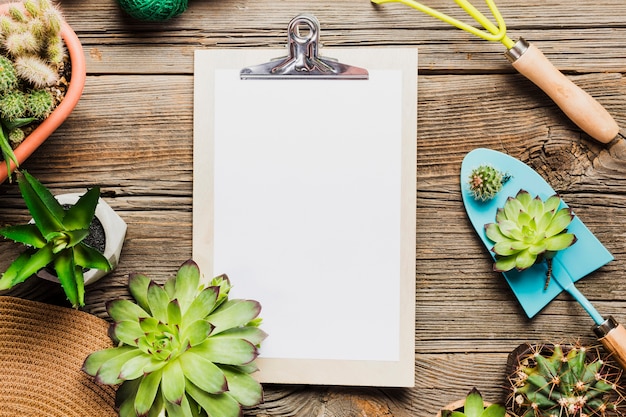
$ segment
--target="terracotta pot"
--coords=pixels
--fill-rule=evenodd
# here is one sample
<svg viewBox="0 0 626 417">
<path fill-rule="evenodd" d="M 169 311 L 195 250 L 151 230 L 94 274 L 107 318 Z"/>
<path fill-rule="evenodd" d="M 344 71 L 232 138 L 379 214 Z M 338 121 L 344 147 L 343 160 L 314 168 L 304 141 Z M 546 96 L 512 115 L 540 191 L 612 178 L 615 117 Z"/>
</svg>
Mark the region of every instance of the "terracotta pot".
<svg viewBox="0 0 626 417">
<path fill-rule="evenodd" d="M 96 207 L 95 216 L 103 226 L 105 238 L 105 244 L 104 255 L 109 261 L 113 270 L 118 264 L 126 232 L 127 226 L 124 221 L 104 200 L 100 199 Z M 87 285 L 92 283 L 109 273 L 101 270 L 91 269 L 84 273 L 84 284 Z M 76 203 L 82 194 L 78 193 L 69 193 L 55 196 L 58 202 L 63 205 L 72 205 Z M 58 278 L 52 273 L 45 269 L 41 269 L 36 275 L 41 278 L 55 282 L 59 282 Z"/>
<path fill-rule="evenodd" d="M 71 65 L 71 77 L 69 85 L 64 98 L 55 109 L 36 129 L 32 131 L 14 151 L 17 160 L 21 164 L 66 120 L 77 104 L 82 94 L 86 79 L 86 62 L 81 43 L 76 34 L 65 21 L 62 27 L 61 34 L 67 48 L 69 54 Z M 0 184 L 4 182 L 8 176 L 5 162 L 0 160 Z M 0 13 L 6 13 L 10 4 L 2 4 L 0 7 Z M 11 171 L 15 170 L 16 168 L 13 162 L 11 162 Z"/>
</svg>

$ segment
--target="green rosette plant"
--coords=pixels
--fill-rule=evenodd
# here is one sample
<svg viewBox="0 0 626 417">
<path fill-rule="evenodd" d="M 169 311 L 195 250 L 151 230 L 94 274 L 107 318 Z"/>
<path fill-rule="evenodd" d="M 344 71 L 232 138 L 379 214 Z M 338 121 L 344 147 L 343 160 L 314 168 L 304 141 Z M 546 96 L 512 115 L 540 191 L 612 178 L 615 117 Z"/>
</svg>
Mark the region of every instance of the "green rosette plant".
<svg viewBox="0 0 626 417">
<path fill-rule="evenodd" d="M 252 406 L 262 402 L 262 387 L 250 374 L 258 369 L 254 362 L 258 355 L 258 347 L 267 334 L 259 328 L 261 304 L 253 300 L 229 299 L 230 280 L 224 275 L 213 279 L 208 286 L 200 285 L 200 272 L 196 263 L 190 260 L 182 265 L 175 276 L 161 286 L 142 274 L 131 275 L 129 282 L 130 292 L 136 302 L 120 299 L 107 303 L 107 311 L 114 322 L 110 329 L 110 335 L 118 346 L 89 354 L 82 369 L 101 383 L 112 385 L 121 384 L 116 394 L 120 417 L 151 416 L 161 415 L 193 417 L 199 416 L 233 417 L 242 415 L 242 406 Z"/>
<path fill-rule="evenodd" d="M 22 282 L 43 268 L 50 266 L 54 269 L 68 299 L 74 308 L 84 305 L 84 269 L 92 268 L 109 271 L 112 267 L 103 254 L 83 242 L 89 234 L 89 227 L 94 218 L 100 194 L 99 188 L 95 187 L 87 191 L 74 205 L 66 208 L 59 203 L 47 188 L 26 171 L 18 171 L 17 178 L 20 191 L 34 222 L 26 224 L 0 228 L 0 235 L 13 241 L 27 245 L 28 249 L 17 258 L 0 277 L 0 290 L 9 289 Z"/>
<path fill-rule="evenodd" d="M 524 270 L 544 260 L 548 261 L 548 280 L 550 276 L 551 260 L 557 252 L 570 246 L 576 242 L 576 236 L 566 231 L 574 217 L 572 211 L 567 207 L 561 207 L 562 201 L 556 194 L 544 201 L 538 197 L 533 198 L 526 190 L 520 190 L 515 197 L 509 197 L 503 207 L 497 210 L 496 223 L 485 224 L 486 236 L 495 243 L 492 250 L 496 255 L 494 270 L 501 272 L 505 272 L 513 269 Z"/>
</svg>

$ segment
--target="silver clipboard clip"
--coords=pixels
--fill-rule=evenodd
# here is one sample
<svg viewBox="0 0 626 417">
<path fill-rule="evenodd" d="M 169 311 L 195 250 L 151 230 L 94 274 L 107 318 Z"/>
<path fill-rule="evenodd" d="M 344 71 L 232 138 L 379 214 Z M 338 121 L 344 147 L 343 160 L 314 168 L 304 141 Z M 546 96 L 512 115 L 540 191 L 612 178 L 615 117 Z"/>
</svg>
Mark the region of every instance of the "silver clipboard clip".
<svg viewBox="0 0 626 417">
<path fill-rule="evenodd" d="M 289 53 L 288 57 L 279 58 L 263 64 L 243 68 L 240 72 L 241 80 L 252 79 L 337 79 L 368 80 L 369 72 L 365 69 L 341 63 L 334 59 L 320 57 L 318 53 L 319 49 L 320 25 L 316 17 L 308 14 L 302 14 L 291 20 L 288 29 L 288 49 Z M 301 30 L 302 26 L 308 27 L 308 31 Z"/>
</svg>

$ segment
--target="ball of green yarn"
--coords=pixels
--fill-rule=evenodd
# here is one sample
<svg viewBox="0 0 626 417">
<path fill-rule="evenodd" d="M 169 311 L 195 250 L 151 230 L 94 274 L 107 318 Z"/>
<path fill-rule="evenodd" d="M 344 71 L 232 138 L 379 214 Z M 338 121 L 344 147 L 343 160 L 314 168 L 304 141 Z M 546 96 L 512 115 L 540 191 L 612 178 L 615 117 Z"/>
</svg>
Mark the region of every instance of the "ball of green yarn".
<svg viewBox="0 0 626 417">
<path fill-rule="evenodd" d="M 128 14 L 137 19 L 153 21 L 163 21 L 174 17 L 184 12 L 187 8 L 188 4 L 188 0 L 118 0 L 120 5 Z"/>
</svg>

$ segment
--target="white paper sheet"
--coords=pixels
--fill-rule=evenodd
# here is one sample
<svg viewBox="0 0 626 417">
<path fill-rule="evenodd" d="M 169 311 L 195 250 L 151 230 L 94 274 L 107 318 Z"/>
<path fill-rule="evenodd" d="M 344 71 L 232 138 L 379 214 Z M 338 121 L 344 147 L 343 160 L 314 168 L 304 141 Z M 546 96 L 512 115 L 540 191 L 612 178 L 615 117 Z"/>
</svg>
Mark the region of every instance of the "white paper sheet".
<svg viewBox="0 0 626 417">
<path fill-rule="evenodd" d="M 269 82 L 239 79 L 238 70 L 220 70 L 215 73 L 214 230 L 213 275 L 227 273 L 237 286 L 232 296 L 258 299 L 263 306 L 264 329 L 271 335 L 261 348 L 263 357 L 372 360 L 397 360 L 399 352 L 399 291 L 401 159 L 401 71 L 371 71 L 369 81 L 338 82 L 331 80 L 280 80 Z M 324 109 L 324 123 L 318 125 L 319 109 Z"/>
</svg>

